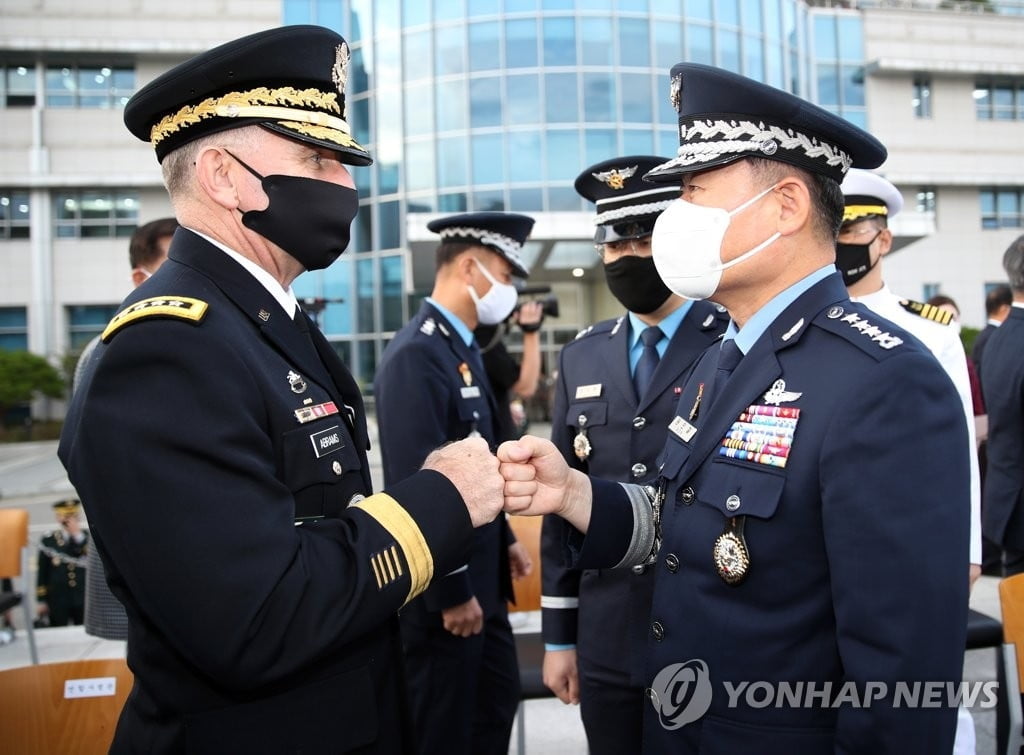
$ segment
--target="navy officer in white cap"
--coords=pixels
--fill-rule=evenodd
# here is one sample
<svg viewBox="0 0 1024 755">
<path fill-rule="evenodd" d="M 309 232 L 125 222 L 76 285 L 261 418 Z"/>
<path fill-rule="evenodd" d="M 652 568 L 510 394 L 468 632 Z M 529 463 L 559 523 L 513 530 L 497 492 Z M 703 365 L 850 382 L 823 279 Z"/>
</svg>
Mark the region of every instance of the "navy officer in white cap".
<svg viewBox="0 0 1024 755">
<path fill-rule="evenodd" d="M 914 334 L 933 353 L 956 387 L 960 397 L 971 442 L 971 524 L 970 575 L 972 583 L 981 574 L 980 481 L 977 456 L 973 451 L 975 434 L 973 404 L 964 349 L 950 312 L 928 304 L 902 297 L 892 292 L 884 282 L 883 259 L 892 249 L 893 239 L 888 221 L 902 210 L 903 200 L 899 190 L 885 178 L 871 171 L 852 168 L 843 180 L 844 214 L 836 246 L 838 267 L 852 299 L 864 305 Z"/>
<path fill-rule="evenodd" d="M 86 510 L 111 588 L 129 617 L 128 658 L 135 680 L 115 733 L 111 752 L 390 753 L 412 751 L 401 665 L 397 610 L 466 558 L 476 526 L 489 522 L 501 508 L 501 476 L 483 441 L 454 444 L 425 460 L 424 470 L 373 495 L 366 453 L 369 440 L 360 389 L 332 347 L 298 306 L 291 283 L 302 271 L 327 267 L 345 250 L 359 201 L 347 166 L 366 166 L 372 159 L 351 135 L 343 97 L 350 55 L 344 39 L 326 27 L 286 26 L 234 40 L 180 64 L 137 91 L 124 110 L 129 131 L 154 146 L 180 227 L 161 268 L 129 296 L 106 330 L 74 393 L 58 452 Z"/>
<path fill-rule="evenodd" d="M 530 274 L 521 252 L 535 221 L 529 216 L 500 212 L 481 212 L 444 216 L 428 223 L 428 229 L 439 235 L 434 288 L 414 318 L 397 333 L 384 352 L 374 383 L 385 484 L 402 479 L 418 470 L 433 448 L 447 442 L 474 436 L 498 446 L 497 404 L 472 332 L 480 325 L 495 325 L 507 319 L 518 301 L 514 280 Z M 513 719 L 519 700 L 519 674 L 514 641 L 508 619 L 507 604 L 513 597 L 510 577 L 528 573 L 532 566 L 524 546 L 515 542 L 504 516 L 477 531 L 472 557 L 457 569 L 436 579 L 429 589 L 403 609 L 400 618 L 418 752 L 475 755 L 507 753 Z"/>
<path fill-rule="evenodd" d="M 649 154 L 612 158 L 586 168 L 575 180 L 576 192 L 596 205 L 594 242 L 609 290 L 626 310 L 621 316 L 588 327 L 561 350 L 554 401 L 552 439 L 569 465 L 605 479 L 649 484 L 658 478 L 657 461 L 683 384 L 698 356 L 722 335 L 728 319 L 723 308 L 710 302 L 685 299 L 672 292 L 659 277 L 651 252 L 651 234 L 658 216 L 679 195 L 677 186 L 647 184 L 642 175 L 666 160 Z M 566 568 L 560 555 L 564 519 L 547 517 L 543 529 L 543 618 L 545 683 L 565 702 L 579 702 L 591 755 L 634 751 L 642 730 L 645 643 L 654 575 L 649 568 L 580 571 Z"/>
<path fill-rule="evenodd" d="M 682 186 L 682 196 L 659 216 L 652 239 L 654 261 L 666 285 L 677 294 L 724 304 L 732 319 L 721 346 L 708 349 L 683 387 L 653 486 L 608 482 L 569 468 L 553 443 L 528 436 L 499 448 L 508 512 L 558 513 L 574 526 L 563 543 L 565 556 L 577 568 L 648 565 L 656 572 L 648 633 L 643 751 L 650 753 L 946 753 L 953 748 L 957 701 L 946 694 L 961 678 L 967 616 L 969 513 L 968 436 L 957 391 L 931 353 L 907 331 L 850 299 L 833 260 L 844 205 L 840 184 L 849 167 L 877 168 L 887 151 L 876 139 L 847 121 L 787 93 L 717 68 L 682 62 L 671 71 L 670 97 L 679 114 L 680 147 L 677 157 L 647 173 L 648 179 Z"/>
</svg>

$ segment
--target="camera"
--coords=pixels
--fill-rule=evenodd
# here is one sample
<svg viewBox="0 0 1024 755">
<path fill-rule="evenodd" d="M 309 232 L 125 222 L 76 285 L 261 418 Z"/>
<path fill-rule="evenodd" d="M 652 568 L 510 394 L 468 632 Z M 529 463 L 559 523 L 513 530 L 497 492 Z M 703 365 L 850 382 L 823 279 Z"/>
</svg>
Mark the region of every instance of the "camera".
<svg viewBox="0 0 1024 755">
<path fill-rule="evenodd" d="M 540 302 L 544 316 L 559 317 L 559 303 L 556 295 L 551 292 L 552 290 L 550 286 L 542 285 L 537 286 L 528 286 L 517 290 L 520 297 L 528 296 L 531 297 L 546 294 L 543 298 L 530 300 Z M 512 315 L 518 312 L 524 302 L 521 301 L 513 310 Z"/>
</svg>

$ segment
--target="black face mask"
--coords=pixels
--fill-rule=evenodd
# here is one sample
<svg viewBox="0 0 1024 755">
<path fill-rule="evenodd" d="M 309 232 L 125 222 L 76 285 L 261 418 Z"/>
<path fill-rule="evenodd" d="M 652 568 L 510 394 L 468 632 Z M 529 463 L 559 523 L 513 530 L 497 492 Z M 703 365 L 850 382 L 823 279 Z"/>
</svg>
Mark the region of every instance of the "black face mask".
<svg viewBox="0 0 1024 755">
<path fill-rule="evenodd" d="M 627 255 L 603 266 L 608 287 L 617 300 L 630 311 L 639 314 L 648 314 L 658 309 L 668 298 L 672 292 L 667 288 L 656 270 L 653 257 L 643 257 L 632 255 Z"/>
<path fill-rule="evenodd" d="M 870 257 L 870 247 L 882 232 L 880 230 L 870 241 L 864 244 L 855 244 L 836 242 L 836 264 L 842 275 L 845 285 L 848 287 L 856 283 L 867 275 L 878 263 L 880 256 L 872 263 Z"/>
<path fill-rule="evenodd" d="M 301 263 L 306 270 L 324 269 L 334 262 L 347 248 L 350 238 L 350 225 L 358 210 L 358 194 L 356 190 L 329 182 L 310 178 L 284 175 L 262 176 L 244 162 L 232 154 L 233 158 L 260 180 L 263 190 L 269 198 L 269 204 L 265 210 L 242 211 L 242 221 L 245 226 L 277 245 Z"/>
</svg>

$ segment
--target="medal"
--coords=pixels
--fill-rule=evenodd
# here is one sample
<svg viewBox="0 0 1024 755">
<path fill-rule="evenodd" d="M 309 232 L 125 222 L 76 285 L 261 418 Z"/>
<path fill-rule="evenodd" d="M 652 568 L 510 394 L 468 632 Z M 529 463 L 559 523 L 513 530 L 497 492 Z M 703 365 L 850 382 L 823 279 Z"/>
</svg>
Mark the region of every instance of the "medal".
<svg viewBox="0 0 1024 755">
<path fill-rule="evenodd" d="M 578 433 L 573 440 L 573 447 L 576 457 L 581 461 L 587 461 L 592 450 L 592 446 L 586 433 L 587 418 L 584 414 L 580 414 L 578 418 L 579 429 Z"/>
<path fill-rule="evenodd" d="M 743 533 L 743 528 L 745 517 L 739 516 L 730 518 L 727 524 L 725 530 L 715 541 L 713 551 L 714 564 L 719 575 L 727 584 L 734 585 L 739 583 L 745 578 L 750 566 L 750 557 Z"/>
</svg>

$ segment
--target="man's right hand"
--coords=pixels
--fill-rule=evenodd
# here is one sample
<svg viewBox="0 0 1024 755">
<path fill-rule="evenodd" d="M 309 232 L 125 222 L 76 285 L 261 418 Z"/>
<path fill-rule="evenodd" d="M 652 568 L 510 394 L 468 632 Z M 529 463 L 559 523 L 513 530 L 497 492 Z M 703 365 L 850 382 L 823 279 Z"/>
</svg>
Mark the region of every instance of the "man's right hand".
<svg viewBox="0 0 1024 755">
<path fill-rule="evenodd" d="M 579 704 L 579 690 L 577 660 L 577 654 L 575 649 L 545 651 L 543 660 L 542 675 L 544 684 L 565 704 Z"/>
<path fill-rule="evenodd" d="M 425 460 L 422 468 L 436 471 L 444 475 L 456 487 L 467 507 L 473 527 L 478 527 L 490 522 L 502 511 L 504 480 L 499 473 L 498 461 L 490 452 L 487 442 L 482 438 L 469 438 L 448 444 L 431 452 Z"/>
<path fill-rule="evenodd" d="M 507 441 L 498 448 L 497 454 L 504 482 L 505 512 L 524 515 L 558 514 L 584 534 L 589 526 L 592 498 L 592 492 L 589 478 L 577 470 L 570 469 L 564 458 L 550 440 L 527 435 L 516 441 Z"/>
</svg>

